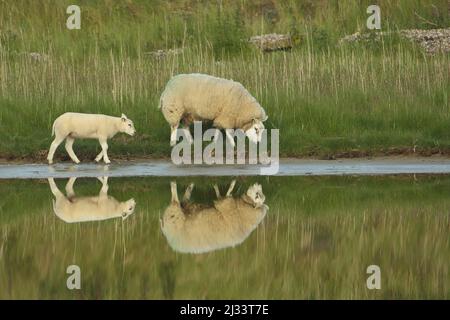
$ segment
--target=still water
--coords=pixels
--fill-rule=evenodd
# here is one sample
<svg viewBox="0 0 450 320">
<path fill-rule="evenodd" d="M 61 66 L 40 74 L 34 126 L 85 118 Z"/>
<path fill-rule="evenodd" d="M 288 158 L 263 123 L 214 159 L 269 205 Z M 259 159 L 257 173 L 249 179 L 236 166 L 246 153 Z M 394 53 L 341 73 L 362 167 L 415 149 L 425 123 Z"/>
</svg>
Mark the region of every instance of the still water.
<svg viewBox="0 0 450 320">
<path fill-rule="evenodd" d="M 18 180 L 0 180 L 0 298 L 140 299 L 315 299 L 450 298 L 450 176 L 409 176 L 338 177 L 187 177 L 174 179 L 153 177 L 141 178 L 97 178 Z M 368 290 L 367 283 L 369 265 L 379 265 L 381 289 Z M 81 289 L 69 290 L 66 283 L 69 276 L 66 269 L 72 265 L 79 266 Z"/>
</svg>

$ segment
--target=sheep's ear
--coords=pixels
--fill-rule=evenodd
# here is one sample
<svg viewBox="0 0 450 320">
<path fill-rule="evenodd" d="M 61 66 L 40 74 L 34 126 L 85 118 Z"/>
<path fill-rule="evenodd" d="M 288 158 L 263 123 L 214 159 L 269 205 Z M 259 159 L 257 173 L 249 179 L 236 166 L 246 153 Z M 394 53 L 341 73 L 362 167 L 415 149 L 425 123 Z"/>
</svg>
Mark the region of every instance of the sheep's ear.
<svg viewBox="0 0 450 320">
<path fill-rule="evenodd" d="M 266 114 L 262 120 L 262 122 L 265 122 L 268 118 L 268 117 Z"/>
<path fill-rule="evenodd" d="M 121 117 L 122 121 L 126 121 L 128 119 L 126 115 L 122 113 Z"/>
</svg>

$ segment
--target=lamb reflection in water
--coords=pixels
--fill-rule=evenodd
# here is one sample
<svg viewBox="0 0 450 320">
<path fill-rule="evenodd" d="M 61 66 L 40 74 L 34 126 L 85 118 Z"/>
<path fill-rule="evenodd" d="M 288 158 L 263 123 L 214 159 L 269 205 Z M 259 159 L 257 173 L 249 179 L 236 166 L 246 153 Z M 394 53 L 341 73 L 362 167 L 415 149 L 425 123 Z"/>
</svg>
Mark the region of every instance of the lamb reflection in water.
<svg viewBox="0 0 450 320">
<path fill-rule="evenodd" d="M 77 178 L 70 178 L 66 186 L 66 196 L 59 190 L 53 178 L 49 178 L 48 181 L 52 192 L 55 197 L 53 201 L 53 209 L 55 213 L 59 218 L 68 223 L 105 220 L 112 218 L 121 217 L 125 219 L 129 216 L 134 213 L 136 203 L 134 199 L 123 202 L 119 202 L 113 197 L 108 195 L 108 177 L 98 178 L 103 185 L 98 196 L 86 197 L 76 197 L 73 187 Z"/>
<path fill-rule="evenodd" d="M 234 198 L 232 192 L 236 181 L 232 181 L 225 197 L 221 197 L 218 186 L 214 185 L 217 198 L 212 205 L 197 204 L 190 201 L 191 195 L 194 186 L 192 182 L 186 190 L 181 203 L 178 198 L 176 182 L 171 182 L 171 202 L 165 211 L 161 223 L 161 229 L 171 247 L 176 251 L 184 253 L 202 253 L 238 245 L 245 240 L 264 218 L 268 210 L 268 206 L 264 204 L 265 200 L 261 185 L 256 183 L 250 187 L 244 195 Z"/>
</svg>

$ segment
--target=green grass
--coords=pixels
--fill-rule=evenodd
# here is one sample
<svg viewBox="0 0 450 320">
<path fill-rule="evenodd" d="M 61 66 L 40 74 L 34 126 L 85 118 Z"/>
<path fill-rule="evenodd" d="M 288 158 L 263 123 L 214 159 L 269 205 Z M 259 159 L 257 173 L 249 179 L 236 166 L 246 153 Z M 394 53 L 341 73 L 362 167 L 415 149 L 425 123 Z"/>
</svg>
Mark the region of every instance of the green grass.
<svg viewBox="0 0 450 320">
<path fill-rule="evenodd" d="M 446 299 L 450 298 L 449 275 L 450 244 L 448 234 L 450 201 L 448 197 L 450 178 L 445 176 L 396 177 L 328 177 L 238 178 L 236 194 L 242 193 L 257 180 L 261 183 L 270 209 L 267 216 L 254 232 L 240 246 L 199 255 L 178 254 L 171 250 L 159 228 L 159 217 L 170 201 L 169 180 L 162 178 L 110 179 L 110 194 L 122 202 L 134 196 L 137 203 L 136 212 L 122 223 L 120 218 L 107 221 L 66 224 L 53 213 L 51 203 L 52 195 L 46 181 L 0 181 L 0 249 L 0 299 L 31 298 L 133 299 L 137 298 L 160 299 L 216 298 L 221 299 L 420 299 Z M 194 201 L 211 203 L 214 198 L 212 183 L 217 182 L 224 191 L 230 179 L 177 178 L 179 194 L 193 180 L 196 184 L 193 194 Z M 73 292 L 66 289 L 66 267 L 71 264 L 79 264 L 82 274 L 82 290 Z M 372 264 L 380 265 L 382 275 L 382 290 L 366 290 L 366 267 Z M 101 187 L 96 179 L 80 179 L 74 187 L 78 195 L 96 195 Z M 57 180 L 60 190 L 64 190 L 65 181 Z"/>
<path fill-rule="evenodd" d="M 43 160 L 51 140 L 51 124 L 58 115 L 66 111 L 73 111 L 119 115 L 123 112 L 134 120 L 139 134 L 135 138 L 119 137 L 114 140 L 109 151 L 111 155 L 166 157 L 170 155 L 169 128 L 156 106 L 165 84 L 172 75 L 184 72 L 201 72 L 241 81 L 258 100 L 269 114 L 268 127 L 280 129 L 280 152 L 282 156 L 322 156 L 355 153 L 374 154 L 387 152 L 392 149 L 450 153 L 449 54 L 428 56 L 411 43 L 392 37 L 379 44 L 373 43 L 340 47 L 336 41 L 341 37 L 359 30 L 364 31 L 368 1 L 260 1 L 224 2 L 182 1 L 166 2 L 160 1 L 81 1 L 82 29 L 74 31 L 65 30 L 65 8 L 71 1 L 39 1 L 3 1 L 0 7 L 0 157 L 30 157 Z M 380 1 L 383 30 L 449 27 L 447 0 L 406 1 Z M 252 35 L 270 32 L 290 32 L 295 38 L 295 47 L 292 51 L 262 54 L 242 41 Z M 75 149 L 82 159 L 93 158 L 99 147 L 95 142 L 76 142 Z M 154 49 L 185 48 L 181 54 L 158 60 L 145 53 Z M 48 53 L 49 59 L 41 62 L 31 61 L 24 52 Z M 60 150 L 56 156 L 66 153 Z"/>
</svg>

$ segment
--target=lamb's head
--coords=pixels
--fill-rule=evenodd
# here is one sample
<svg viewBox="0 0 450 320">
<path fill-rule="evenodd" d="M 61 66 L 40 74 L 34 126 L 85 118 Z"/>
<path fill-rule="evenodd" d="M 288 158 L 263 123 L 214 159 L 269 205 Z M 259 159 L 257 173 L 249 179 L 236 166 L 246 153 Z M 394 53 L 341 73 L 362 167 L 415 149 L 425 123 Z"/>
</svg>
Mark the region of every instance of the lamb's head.
<svg viewBox="0 0 450 320">
<path fill-rule="evenodd" d="M 249 127 L 245 129 L 245 133 L 249 140 L 254 143 L 257 143 L 261 141 L 262 137 L 263 130 L 265 129 L 264 125 L 262 121 L 258 119 L 253 119 Z"/>
<path fill-rule="evenodd" d="M 126 115 L 122 114 L 121 118 L 120 127 L 120 132 L 126 133 L 127 134 L 133 137 L 136 132 L 133 121 L 129 119 L 128 119 Z"/>
<path fill-rule="evenodd" d="M 121 203 L 121 215 L 123 220 L 124 220 L 132 214 L 133 214 L 136 206 L 136 203 L 134 199 L 132 198 L 125 202 Z"/>
<path fill-rule="evenodd" d="M 255 207 L 260 207 L 264 205 L 265 200 L 265 196 L 262 191 L 262 187 L 260 184 L 256 183 L 255 183 L 248 189 L 246 194 L 253 202 Z"/>
</svg>

